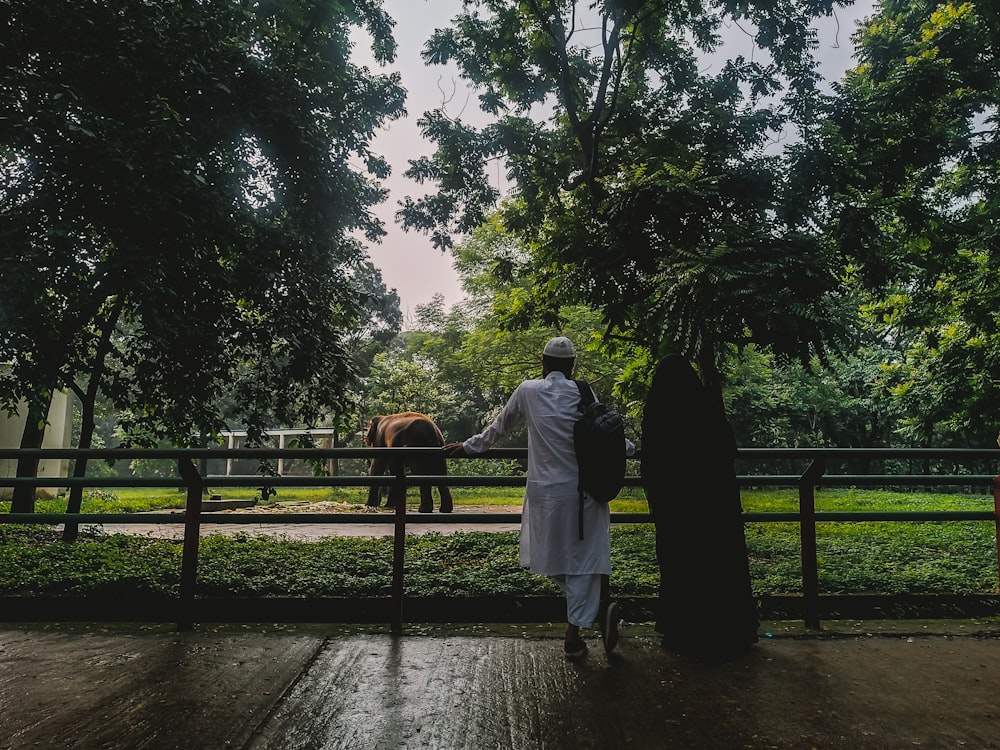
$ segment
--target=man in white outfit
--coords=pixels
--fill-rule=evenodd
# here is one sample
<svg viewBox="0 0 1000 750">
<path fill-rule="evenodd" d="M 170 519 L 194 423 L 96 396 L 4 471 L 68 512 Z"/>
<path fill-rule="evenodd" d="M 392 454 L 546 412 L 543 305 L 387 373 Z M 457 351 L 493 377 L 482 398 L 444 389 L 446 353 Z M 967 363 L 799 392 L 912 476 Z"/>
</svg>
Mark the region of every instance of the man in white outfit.
<svg viewBox="0 0 1000 750">
<path fill-rule="evenodd" d="M 568 658 L 582 657 L 588 649 L 580 634 L 580 627 L 590 627 L 599 620 L 605 650 L 610 653 L 618 639 L 618 604 L 608 603 L 602 611 L 602 583 L 610 573 L 610 514 L 608 504 L 595 501 L 589 495 L 583 498 L 583 537 L 579 532 L 579 471 L 573 443 L 573 427 L 580 415 L 580 391 L 571 377 L 575 359 L 575 348 L 567 337 L 555 337 L 545 344 L 542 359 L 542 379 L 525 380 L 516 389 L 493 423 L 480 433 L 460 443 L 449 444 L 443 449 L 451 455 L 474 455 L 488 450 L 499 439 L 526 422 L 528 433 L 528 467 L 520 536 L 519 563 L 535 573 L 550 577 L 566 595 L 568 625 L 565 638 L 565 652 Z M 635 453 L 635 445 L 626 439 L 623 448 L 628 456 Z"/>
</svg>

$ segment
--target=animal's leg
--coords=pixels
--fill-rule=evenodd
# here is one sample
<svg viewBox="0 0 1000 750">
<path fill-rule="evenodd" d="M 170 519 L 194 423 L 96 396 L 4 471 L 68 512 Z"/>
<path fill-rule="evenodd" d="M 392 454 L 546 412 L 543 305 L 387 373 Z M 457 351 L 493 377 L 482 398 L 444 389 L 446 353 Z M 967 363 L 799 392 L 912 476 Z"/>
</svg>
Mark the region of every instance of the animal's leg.
<svg viewBox="0 0 1000 750">
<path fill-rule="evenodd" d="M 367 502 L 366 505 L 373 507 L 380 507 L 380 487 L 376 485 L 372 485 L 369 489 Z M 373 458 L 370 465 L 370 475 L 373 477 L 385 475 L 385 462 L 381 459 Z"/>
<path fill-rule="evenodd" d="M 422 485 L 419 487 L 421 500 L 419 508 L 419 512 L 424 513 L 431 513 L 433 510 L 433 504 L 432 489 L 430 485 Z"/>
<path fill-rule="evenodd" d="M 440 513 L 451 513 L 453 509 L 453 501 L 449 486 L 443 484 L 438 486 L 440 498 Z"/>
<path fill-rule="evenodd" d="M 441 513 L 450 513 L 453 509 L 453 501 L 449 486 L 442 484 L 437 486 L 440 497 L 440 505 L 439 509 Z M 443 458 L 435 461 L 429 473 L 441 476 L 447 475 L 447 461 Z"/>
</svg>

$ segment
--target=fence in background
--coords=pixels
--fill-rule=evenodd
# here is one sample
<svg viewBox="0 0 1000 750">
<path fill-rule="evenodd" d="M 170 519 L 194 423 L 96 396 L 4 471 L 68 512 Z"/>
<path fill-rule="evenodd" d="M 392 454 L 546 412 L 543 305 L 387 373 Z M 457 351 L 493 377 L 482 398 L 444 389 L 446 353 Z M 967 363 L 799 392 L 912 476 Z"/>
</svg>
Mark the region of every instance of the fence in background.
<svg viewBox="0 0 1000 750">
<path fill-rule="evenodd" d="M 803 470 L 793 474 L 739 474 L 740 486 L 798 487 L 799 511 L 743 513 L 746 523 L 794 522 L 799 524 L 802 572 L 801 613 L 807 627 L 820 627 L 820 603 L 816 535 L 819 522 L 872 522 L 988 521 L 994 523 L 998 566 L 1000 576 L 1000 476 L 961 472 L 962 467 L 1000 464 L 1000 449 L 837 449 L 751 448 L 738 451 L 738 464 L 802 462 Z M 366 459 L 383 454 L 402 459 L 440 450 L 433 448 L 337 448 L 331 449 L 212 448 L 206 449 L 89 450 L 71 449 L 0 449 L 0 461 L 24 458 L 108 460 L 164 459 L 176 462 L 178 475 L 174 478 L 26 477 L 0 477 L 0 487 L 158 487 L 186 489 L 182 562 L 177 622 L 181 628 L 192 628 L 197 610 L 195 594 L 201 526 L 205 524 L 261 524 L 260 516 L 233 514 L 203 514 L 202 506 L 205 487 L 367 487 L 389 485 L 524 486 L 524 476 L 407 476 L 403 473 L 381 477 L 359 476 L 227 476 L 209 475 L 198 469 L 212 459 L 232 460 L 249 459 L 271 467 L 278 461 L 302 459 L 319 466 L 341 459 Z M 877 512 L 817 512 L 815 490 L 822 487 L 894 487 L 903 486 L 980 488 L 994 497 L 993 511 Z M 407 510 L 404 503 L 393 514 L 299 513 L 268 516 L 267 524 L 320 524 L 393 523 L 394 532 L 390 625 L 394 633 L 401 631 Z M 0 513 L 0 523 L 80 525 L 84 524 L 178 523 L 176 514 L 80 514 Z M 933 461 L 947 463 L 956 473 L 854 473 L 828 473 L 828 467 L 837 465 L 914 462 L 928 464 Z M 488 524 L 520 521 L 520 515 L 485 513 L 420 514 L 419 524 L 448 523 Z M 475 457 L 526 461 L 526 449 L 496 449 Z M 651 523 L 648 513 L 611 513 L 612 524 Z M 639 477 L 629 476 L 625 485 L 639 487 Z"/>
</svg>

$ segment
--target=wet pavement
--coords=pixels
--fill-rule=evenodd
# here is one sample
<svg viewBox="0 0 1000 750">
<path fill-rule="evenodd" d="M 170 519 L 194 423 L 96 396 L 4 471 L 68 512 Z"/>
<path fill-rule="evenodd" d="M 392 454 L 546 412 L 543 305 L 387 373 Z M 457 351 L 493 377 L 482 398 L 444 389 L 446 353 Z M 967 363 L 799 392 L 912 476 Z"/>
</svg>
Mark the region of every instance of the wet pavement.
<svg viewBox="0 0 1000 750">
<path fill-rule="evenodd" d="M 79 750 L 411 750 L 588 750 L 592 748 L 663 748 L 667 750 L 804 749 L 1000 748 L 1000 620 L 825 622 L 822 631 L 807 630 L 797 621 L 763 623 L 761 643 L 747 656 L 726 663 L 706 664 L 662 650 L 648 623 L 627 623 L 617 650 L 609 657 L 592 632 L 588 657 L 574 664 L 562 656 L 561 624 L 451 626 L 408 624 L 401 635 L 390 635 L 387 625 L 200 625 L 181 633 L 166 625 L 90 624 L 3 625 L 0 611 L 0 750 L 75 748 Z M 201 533 L 252 533 L 311 539 L 337 534 L 377 536 L 394 532 L 385 510 L 377 521 L 333 525 L 268 523 L 267 514 L 232 525 L 205 523 Z M 170 536 L 183 534 L 182 517 L 177 524 L 104 526 L 104 530 Z M 420 514 L 408 514 L 408 533 L 468 531 L 467 523 L 421 523 Z M 475 528 L 516 531 L 518 523 Z"/>
<path fill-rule="evenodd" d="M 749 655 L 727 663 L 705 664 L 662 650 L 647 624 L 628 624 L 616 652 L 606 656 L 592 633 L 590 654 L 576 664 L 564 659 L 559 625 L 410 626 L 396 637 L 379 626 L 199 626 L 184 633 L 160 626 L 0 625 L 0 750 L 42 749 L 257 750 L 355 749 L 586 750 L 593 748 L 796 748 L 1000 748 L 1000 622 L 915 622 L 830 624 L 823 633 L 805 632 L 793 623 L 766 623 L 761 633 L 770 632 Z"/>
</svg>

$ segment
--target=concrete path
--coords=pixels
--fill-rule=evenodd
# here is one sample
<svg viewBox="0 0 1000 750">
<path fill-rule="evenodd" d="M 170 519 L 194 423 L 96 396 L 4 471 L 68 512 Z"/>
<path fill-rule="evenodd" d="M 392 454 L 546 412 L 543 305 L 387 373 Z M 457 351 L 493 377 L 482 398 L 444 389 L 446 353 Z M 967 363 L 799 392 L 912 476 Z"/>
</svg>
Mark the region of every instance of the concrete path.
<svg viewBox="0 0 1000 750">
<path fill-rule="evenodd" d="M 0 626 L 0 749 L 155 750 L 407 750 L 416 748 L 485 750 L 694 749 L 793 749 L 1000 748 L 1000 633 L 949 623 L 936 632 L 914 624 L 894 624 L 897 632 L 865 633 L 866 624 L 856 623 L 845 633 L 816 636 L 778 632 L 762 641 L 750 655 L 729 663 L 707 665 L 662 650 L 652 633 L 638 625 L 627 628 L 615 653 L 607 657 L 593 638 L 589 655 L 579 663 L 566 662 L 557 626 L 417 628 L 395 638 L 377 628 L 206 626 L 180 634 L 161 627 Z"/>
<path fill-rule="evenodd" d="M 311 523 L 268 523 L 278 514 L 287 516 L 297 513 L 339 512 L 339 509 L 330 509 L 321 504 L 281 504 L 280 510 L 262 509 L 243 509 L 218 513 L 204 513 L 201 535 L 218 534 L 232 535 L 241 533 L 258 536 L 275 536 L 308 541 L 333 536 L 381 537 L 394 535 L 393 512 L 389 510 L 374 511 L 370 513 L 352 513 L 352 523 L 325 524 Z M 464 531 L 517 531 L 521 528 L 519 520 L 508 523 L 470 524 L 460 520 L 460 515 L 486 513 L 517 516 L 521 511 L 521 506 L 460 506 L 455 512 L 456 522 L 448 522 L 449 514 L 419 514 L 415 507 L 407 512 L 406 526 L 408 534 L 422 534 L 430 532 L 446 534 Z M 107 533 L 124 533 L 173 539 L 183 539 L 183 511 L 176 511 L 177 524 L 104 524 L 99 526 Z M 241 523 L 220 523 L 237 515 Z"/>
</svg>

